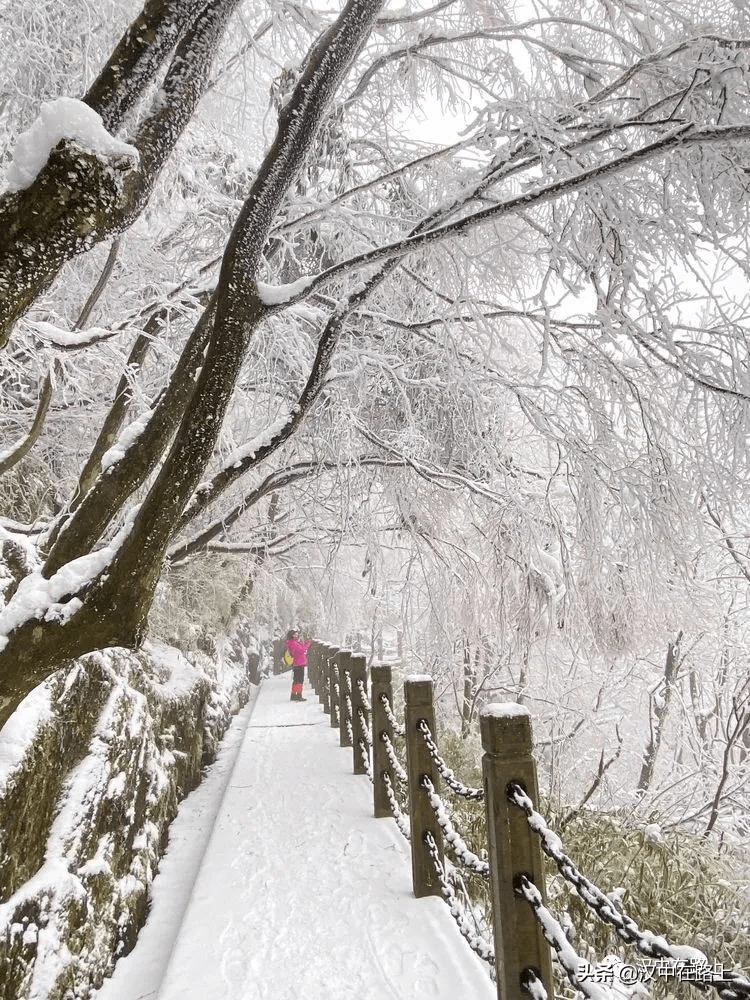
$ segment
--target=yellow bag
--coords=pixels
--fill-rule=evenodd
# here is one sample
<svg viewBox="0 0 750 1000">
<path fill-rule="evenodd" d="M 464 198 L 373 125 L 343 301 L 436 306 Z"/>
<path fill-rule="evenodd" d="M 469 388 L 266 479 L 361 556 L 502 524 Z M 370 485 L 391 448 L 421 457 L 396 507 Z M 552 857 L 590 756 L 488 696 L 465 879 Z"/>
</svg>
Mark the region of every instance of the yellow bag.
<svg viewBox="0 0 750 1000">
<path fill-rule="evenodd" d="M 284 654 L 284 663 L 288 666 L 293 666 L 293 656 L 291 652 L 287 649 Z"/>
</svg>

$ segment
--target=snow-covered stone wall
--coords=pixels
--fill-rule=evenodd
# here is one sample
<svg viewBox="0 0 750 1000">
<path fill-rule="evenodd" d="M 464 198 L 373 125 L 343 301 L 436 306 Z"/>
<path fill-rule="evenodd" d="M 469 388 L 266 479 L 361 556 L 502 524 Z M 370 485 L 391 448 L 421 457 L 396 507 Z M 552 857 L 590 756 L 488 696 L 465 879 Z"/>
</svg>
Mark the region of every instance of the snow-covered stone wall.
<svg viewBox="0 0 750 1000">
<path fill-rule="evenodd" d="M 33 692 L 0 734 L 0 1000 L 86 1000 L 120 956 L 130 951 L 147 912 L 149 887 L 167 842 L 169 826 L 181 798 L 200 781 L 202 767 L 212 760 L 233 713 L 248 699 L 249 683 L 241 645 L 237 644 L 238 659 L 229 644 L 215 657 L 182 653 L 171 647 L 150 642 L 139 654 L 117 649 L 89 655 Z"/>
</svg>

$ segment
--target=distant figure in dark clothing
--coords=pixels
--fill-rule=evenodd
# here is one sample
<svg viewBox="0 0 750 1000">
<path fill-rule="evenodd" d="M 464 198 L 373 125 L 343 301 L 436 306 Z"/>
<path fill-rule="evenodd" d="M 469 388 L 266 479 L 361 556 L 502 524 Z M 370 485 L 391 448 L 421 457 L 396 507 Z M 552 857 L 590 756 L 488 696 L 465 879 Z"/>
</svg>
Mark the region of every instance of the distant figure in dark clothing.
<svg viewBox="0 0 750 1000">
<path fill-rule="evenodd" d="M 249 651 L 247 655 L 247 664 L 248 676 L 251 683 L 256 685 L 260 683 L 260 653 L 257 651 Z"/>
<path fill-rule="evenodd" d="M 293 680 L 290 701 L 306 701 L 307 699 L 303 697 L 304 669 L 307 664 L 307 654 L 312 644 L 312 640 L 300 641 L 299 634 L 296 630 L 290 630 L 287 634 L 285 645 L 292 658 L 292 664 Z"/>
</svg>

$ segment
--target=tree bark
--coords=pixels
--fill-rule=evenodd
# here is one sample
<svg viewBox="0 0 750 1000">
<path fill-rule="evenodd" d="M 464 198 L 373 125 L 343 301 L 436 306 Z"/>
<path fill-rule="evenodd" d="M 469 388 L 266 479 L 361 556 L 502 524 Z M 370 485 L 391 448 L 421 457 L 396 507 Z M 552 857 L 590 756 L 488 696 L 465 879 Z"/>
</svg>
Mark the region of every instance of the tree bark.
<svg viewBox="0 0 750 1000">
<path fill-rule="evenodd" d="M 120 379 L 112 404 L 95 443 L 80 474 L 77 488 L 71 506 L 71 512 L 75 510 L 101 473 L 101 463 L 106 452 L 114 445 L 126 419 L 132 397 L 132 380 L 145 359 L 146 355 L 161 324 L 161 317 L 154 317 L 148 322 L 144 331 L 136 338 L 126 363 L 127 374 Z"/>
<path fill-rule="evenodd" d="M 32 425 L 27 435 L 10 451 L 0 458 L 0 476 L 9 470 L 29 453 L 41 434 L 45 420 L 52 398 L 52 379 L 49 371 L 44 379 L 40 392 L 39 401 Z"/>
<path fill-rule="evenodd" d="M 106 529 L 121 511 L 129 496 L 144 483 L 157 466 L 195 392 L 195 373 L 199 366 L 210 335 L 213 306 L 208 306 L 188 340 L 166 390 L 155 407 L 150 420 L 134 444 L 96 480 L 70 516 L 66 514 L 48 553 L 43 575 L 49 577 L 68 561 L 90 551 Z"/>
<path fill-rule="evenodd" d="M 191 403 L 185 413 L 171 449 L 137 515 L 132 529 L 115 560 L 118 572 L 143 575 L 154 562 L 160 566 L 179 520 L 211 457 L 249 342 L 268 311 L 259 294 L 256 275 L 273 220 L 302 166 L 337 88 L 365 41 L 384 0 L 349 0 L 338 19 L 318 40 L 290 99 L 280 113 L 277 136 L 261 167 L 229 239 L 223 261 L 216 297 L 216 312 L 209 344 Z"/>
<path fill-rule="evenodd" d="M 132 143 L 139 153 L 139 163 L 130 155 L 111 155 L 105 160 L 81 148 L 75 141 L 62 139 L 51 152 L 46 165 L 27 189 L 0 196 L 0 347 L 6 347 L 15 323 L 50 284 L 66 262 L 133 223 L 147 203 L 157 178 L 192 115 L 207 84 L 212 60 L 229 19 L 240 0 L 219 0 L 200 5 L 183 33 L 161 88 L 161 96 L 140 126 Z M 166 11 L 178 5 L 157 3 L 150 6 Z"/>
<path fill-rule="evenodd" d="M 227 244 L 214 309 L 209 307 L 191 339 L 192 347 L 210 337 L 193 392 L 181 385 L 182 407 L 176 405 L 172 391 L 170 415 L 181 419 L 173 444 L 144 500 L 107 566 L 79 592 L 72 583 L 67 608 L 71 613 L 62 620 L 27 619 L 9 632 L 0 656 L 0 726 L 24 696 L 62 662 L 94 649 L 115 645 L 136 646 L 140 643 L 165 554 L 183 511 L 210 460 L 249 340 L 268 311 L 259 297 L 256 275 L 272 222 L 309 151 L 335 92 L 368 36 L 385 0 L 349 0 L 335 23 L 317 41 L 291 97 L 280 113 L 277 136 L 260 170 Z M 48 576 L 83 552 L 88 551 L 124 503 L 122 482 L 110 491 L 102 484 L 116 476 L 104 475 L 86 497 L 51 550 L 44 570 Z M 219 36 L 218 23 L 203 24 L 203 48 L 212 55 Z M 142 448 L 135 452 L 141 459 L 135 477 L 120 463 L 119 478 L 143 481 L 146 457 Z M 161 431 L 152 427 L 148 460 L 156 463 L 161 452 L 153 443 Z M 200 88 L 190 67 L 184 71 L 195 100 Z M 215 6 L 226 18 L 237 0 L 227 0 Z M 168 73 L 163 89 L 167 95 L 179 82 Z M 85 509 L 100 523 L 87 530 Z M 149 157 L 148 137 L 142 137 L 141 157 Z M 201 62 L 201 45 L 192 54 L 192 64 Z M 196 365 L 185 363 L 182 368 L 194 374 Z M 180 114 L 189 102 L 183 93 Z"/>
<path fill-rule="evenodd" d="M 138 18 L 128 27 L 106 63 L 82 100 L 101 116 L 105 128 L 112 133 L 119 129 L 126 115 L 142 97 L 148 85 L 155 77 L 160 67 L 189 24 L 192 6 L 191 0 L 147 0 Z"/>
<path fill-rule="evenodd" d="M 655 702 L 652 698 L 653 710 L 653 716 L 651 720 L 651 734 L 644 754 L 641 771 L 637 786 L 637 793 L 643 796 L 649 788 L 653 780 L 658 753 L 661 745 L 665 726 L 679 668 L 681 661 L 679 655 L 682 633 L 680 632 L 674 641 L 669 643 L 665 662 L 662 698 Z"/>
</svg>

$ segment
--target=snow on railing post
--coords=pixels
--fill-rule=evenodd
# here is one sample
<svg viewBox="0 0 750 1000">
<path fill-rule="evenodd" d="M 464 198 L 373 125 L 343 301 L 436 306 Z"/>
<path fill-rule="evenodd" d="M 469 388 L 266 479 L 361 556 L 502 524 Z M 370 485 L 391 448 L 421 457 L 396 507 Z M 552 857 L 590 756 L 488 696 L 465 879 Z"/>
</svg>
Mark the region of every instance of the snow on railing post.
<svg viewBox="0 0 750 1000">
<path fill-rule="evenodd" d="M 413 888 L 415 896 L 441 895 L 441 886 L 436 874 L 435 866 L 425 840 L 425 835 L 430 832 L 435 842 L 440 860 L 443 861 L 443 838 L 427 793 L 422 784 L 423 776 L 428 777 L 435 789 L 439 792 L 439 775 L 419 728 L 419 722 L 424 719 L 431 732 L 435 732 L 432 677 L 426 676 L 407 677 L 404 684 L 407 770 L 408 774 Z"/>
<path fill-rule="evenodd" d="M 351 686 L 351 650 L 340 650 L 337 655 L 339 682 L 339 731 L 340 747 L 348 747 L 352 746 L 351 731 L 352 723 L 350 710 L 351 704 L 350 690 Z"/>
<path fill-rule="evenodd" d="M 365 656 L 353 655 L 351 659 L 351 666 L 350 673 L 352 684 L 352 697 L 351 701 L 353 718 L 352 723 L 354 737 L 353 742 L 353 774 L 367 774 L 366 762 L 363 755 L 362 745 L 366 745 L 366 738 L 369 726 L 369 718 L 362 691 L 366 691 L 367 683 L 367 669 Z"/>
<path fill-rule="evenodd" d="M 538 803 L 538 787 L 530 715 L 527 709 L 515 703 L 487 705 L 480 713 L 481 738 L 484 752 L 482 760 L 487 824 L 489 860 L 493 896 L 494 934 L 498 1000 L 529 1000 L 521 984 L 532 969 L 541 980 L 549 998 L 553 993 L 550 951 L 531 907 L 513 891 L 520 875 L 526 875 L 545 897 L 542 855 L 538 839 L 530 830 L 524 813 L 509 802 L 507 791 L 509 784 L 515 781 L 523 787 L 534 803 Z"/>
<path fill-rule="evenodd" d="M 392 816 L 383 775 L 387 773 L 390 779 L 391 787 L 395 787 L 395 779 L 382 737 L 385 733 L 393 744 L 394 734 L 381 697 L 386 696 L 389 704 L 393 705 L 392 676 L 392 667 L 385 665 L 372 665 L 371 672 L 372 730 L 373 758 L 373 780 L 374 814 L 377 819 Z"/>
<path fill-rule="evenodd" d="M 339 651 L 337 647 L 329 647 L 329 656 L 328 660 L 329 668 L 329 683 L 330 723 L 331 728 L 339 728 L 339 705 L 340 683 L 340 675 L 337 658 Z"/>
<path fill-rule="evenodd" d="M 330 713 L 330 679 L 329 660 L 330 648 L 328 644 L 322 643 L 320 647 L 320 658 L 321 692 L 323 709 L 326 714 Z"/>
</svg>

